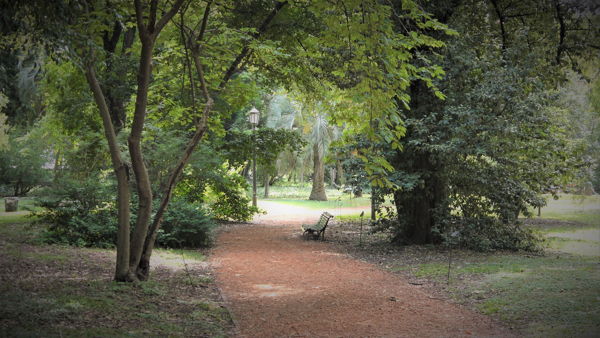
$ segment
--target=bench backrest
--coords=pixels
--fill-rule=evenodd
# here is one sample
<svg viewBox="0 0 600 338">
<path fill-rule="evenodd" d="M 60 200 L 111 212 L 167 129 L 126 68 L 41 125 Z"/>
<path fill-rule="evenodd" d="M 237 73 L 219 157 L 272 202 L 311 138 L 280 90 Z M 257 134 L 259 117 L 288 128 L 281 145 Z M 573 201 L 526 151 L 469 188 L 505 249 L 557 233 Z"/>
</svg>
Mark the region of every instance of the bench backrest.
<svg viewBox="0 0 600 338">
<path fill-rule="evenodd" d="M 315 227 L 316 228 L 319 230 L 320 230 L 326 227 L 330 219 L 335 217 L 327 212 L 323 212 L 325 213 L 321 214 L 320 218 L 318 222 Z"/>
</svg>

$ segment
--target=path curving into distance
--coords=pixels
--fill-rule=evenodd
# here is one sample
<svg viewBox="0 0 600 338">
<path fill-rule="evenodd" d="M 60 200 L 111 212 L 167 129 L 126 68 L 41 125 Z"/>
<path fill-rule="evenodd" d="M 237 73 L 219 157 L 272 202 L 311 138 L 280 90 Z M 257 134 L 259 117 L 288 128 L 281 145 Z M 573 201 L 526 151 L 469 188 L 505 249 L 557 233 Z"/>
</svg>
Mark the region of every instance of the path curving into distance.
<svg viewBox="0 0 600 338">
<path fill-rule="evenodd" d="M 304 240 L 300 235 L 299 225 L 305 222 L 317 222 L 320 211 L 278 205 L 272 202 L 267 206 L 262 203 L 261 208 L 269 211 L 268 215 L 257 218 L 253 224 L 232 226 L 220 233 L 211 260 L 215 267 L 216 279 L 236 324 L 239 336 L 244 337 L 487 337 L 506 337 L 514 335 L 510 331 L 484 316 L 457 305 L 433 297 L 401 277 L 381 270 L 375 266 L 338 253 L 326 242 Z"/>
</svg>

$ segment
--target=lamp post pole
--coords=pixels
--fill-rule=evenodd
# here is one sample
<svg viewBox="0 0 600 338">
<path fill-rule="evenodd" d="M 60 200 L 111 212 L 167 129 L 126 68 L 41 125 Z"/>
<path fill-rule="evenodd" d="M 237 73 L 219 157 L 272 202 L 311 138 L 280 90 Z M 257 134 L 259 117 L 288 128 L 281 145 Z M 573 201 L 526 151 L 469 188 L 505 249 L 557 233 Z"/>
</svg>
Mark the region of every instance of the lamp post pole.
<svg viewBox="0 0 600 338">
<path fill-rule="evenodd" d="M 257 205 L 257 189 L 256 158 L 256 128 L 258 124 L 259 120 L 259 111 L 253 107 L 249 113 L 249 120 L 252 125 L 253 137 L 253 152 L 252 175 L 252 183 L 253 189 L 252 204 L 255 208 Z"/>
</svg>

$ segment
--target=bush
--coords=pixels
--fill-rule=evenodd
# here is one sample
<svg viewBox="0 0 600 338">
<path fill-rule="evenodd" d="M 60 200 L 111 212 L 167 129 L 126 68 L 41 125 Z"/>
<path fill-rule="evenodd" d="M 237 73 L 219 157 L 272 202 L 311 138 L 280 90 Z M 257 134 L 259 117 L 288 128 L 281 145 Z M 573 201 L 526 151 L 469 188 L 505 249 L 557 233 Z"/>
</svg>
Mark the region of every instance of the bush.
<svg viewBox="0 0 600 338">
<path fill-rule="evenodd" d="M 519 222 L 512 224 L 505 224 L 494 218 L 462 218 L 456 217 L 454 223 L 458 226 L 454 229 L 458 230 L 456 239 L 445 238 L 445 241 L 450 241 L 461 247 L 473 250 L 486 252 L 498 250 L 525 251 L 538 252 L 542 250 L 541 244 L 543 240 L 529 229 L 524 229 Z"/>
<path fill-rule="evenodd" d="M 114 192 L 114 187 L 111 181 L 94 178 L 83 181 L 64 179 L 51 187 L 45 189 L 41 192 L 45 197 L 37 199 L 36 204 L 42 207 L 43 211 L 37 212 L 38 222 L 48 225 L 42 239 L 47 243 L 58 244 L 67 244 L 82 247 L 96 247 L 109 248 L 115 246 L 118 226 Z M 200 208 L 181 200 L 173 200 L 170 205 L 164 217 L 157 239 L 159 245 L 172 248 L 187 247 L 205 247 L 210 245 L 212 232 L 216 225 L 212 218 Z M 132 229 L 135 223 L 136 215 L 132 212 L 131 217 Z"/>
<path fill-rule="evenodd" d="M 254 214 L 259 212 L 258 208 L 250 205 L 250 199 L 244 195 L 239 193 L 235 193 L 219 192 L 217 201 L 211 205 L 211 210 L 217 219 L 238 221 L 243 222 L 247 222 L 251 220 Z"/>
<path fill-rule="evenodd" d="M 44 209 L 35 213 L 39 218 L 38 222 L 49 225 L 43 235 L 43 240 L 48 243 L 66 244 L 84 247 L 113 247 L 116 241 L 117 219 L 111 183 L 95 178 L 82 181 L 77 181 L 69 179 L 62 179 L 50 187 L 44 189 L 40 192 L 44 197 L 36 198 L 36 204 Z"/>
<path fill-rule="evenodd" d="M 206 214 L 204 210 L 192 204 L 179 200 L 173 200 L 170 205 L 164 217 L 162 225 L 157 238 L 158 244 L 162 246 L 174 248 L 185 247 L 207 247 L 211 245 L 212 241 L 212 232 L 216 225 L 212 218 Z"/>
<path fill-rule="evenodd" d="M 520 223 L 504 223 L 494 217 L 476 217 L 451 216 L 442 221 L 431 231 L 436 239 L 435 243 L 446 245 L 455 246 L 476 251 L 487 252 L 498 250 L 521 251 L 538 252 L 542 251 L 542 238 L 533 233 L 531 229 L 523 229 Z M 379 218 L 374 225 L 373 232 L 383 232 L 392 231 L 392 242 L 400 244 L 408 244 L 405 234 L 406 229 L 410 228 L 405 220 L 400 220 L 394 210 L 388 209 L 385 217 Z"/>
</svg>

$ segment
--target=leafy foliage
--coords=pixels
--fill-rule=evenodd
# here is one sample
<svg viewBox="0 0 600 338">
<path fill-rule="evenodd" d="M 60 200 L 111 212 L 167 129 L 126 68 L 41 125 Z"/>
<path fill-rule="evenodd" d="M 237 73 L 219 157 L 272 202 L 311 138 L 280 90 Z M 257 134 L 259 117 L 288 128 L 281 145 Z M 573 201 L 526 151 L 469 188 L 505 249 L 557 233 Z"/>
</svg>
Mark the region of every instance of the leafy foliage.
<svg viewBox="0 0 600 338">
<path fill-rule="evenodd" d="M 201 208 L 187 202 L 179 200 L 174 200 L 170 205 L 165 217 L 157 238 L 158 243 L 162 246 L 173 248 L 186 247 L 194 248 L 203 247 L 209 247 L 212 243 L 212 232 L 216 225 L 211 216 Z"/>
<path fill-rule="evenodd" d="M 117 222 L 111 190 L 111 184 L 105 180 L 98 181 L 95 177 L 84 181 L 63 178 L 56 184 L 41 191 L 37 203 L 43 210 L 35 213 L 39 218 L 38 222 L 49 226 L 44 235 L 46 242 L 53 243 L 67 244 L 86 247 L 113 247 L 116 239 Z"/>
<path fill-rule="evenodd" d="M 36 212 L 38 222 L 47 226 L 43 237 L 46 242 L 72 245 L 84 247 L 95 247 L 110 248 L 115 246 L 117 228 L 115 202 L 113 194 L 114 183 L 105 177 L 102 179 L 92 178 L 82 181 L 78 179 L 62 178 L 53 185 L 39 192 L 36 204 L 44 209 Z M 185 247 L 205 247 L 211 245 L 211 234 L 216 225 L 211 215 L 195 205 L 178 199 L 166 213 L 163 227 L 158 236 L 158 243 L 166 247 L 176 248 Z"/>
<path fill-rule="evenodd" d="M 8 139 L 8 144 L 4 149 L 0 148 L 0 194 L 5 195 L 20 196 L 24 196 L 34 188 L 47 182 L 50 176 L 48 170 L 43 167 L 49 159 L 46 155 L 46 145 L 43 140 L 38 138 L 31 134 L 21 135 L 16 130 L 7 135 Z"/>
</svg>

